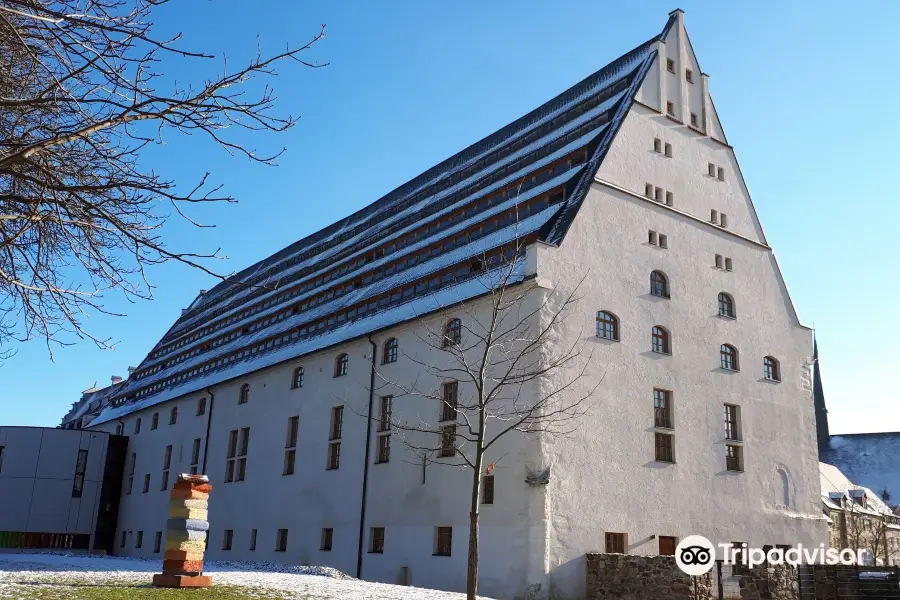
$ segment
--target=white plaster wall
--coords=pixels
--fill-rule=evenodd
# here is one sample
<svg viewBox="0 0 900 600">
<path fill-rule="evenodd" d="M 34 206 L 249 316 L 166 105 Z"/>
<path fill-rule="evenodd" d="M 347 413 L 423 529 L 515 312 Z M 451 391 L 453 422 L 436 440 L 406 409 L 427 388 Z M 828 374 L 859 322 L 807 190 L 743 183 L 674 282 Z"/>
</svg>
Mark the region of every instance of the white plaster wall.
<svg viewBox="0 0 900 600">
<path fill-rule="evenodd" d="M 580 335 L 592 355 L 588 372 L 603 383 L 590 402 L 590 413 L 572 439 L 546 441 L 546 459 L 554 465 L 550 487 L 551 565 L 555 597 L 576 598 L 584 594 L 583 554 L 604 549 L 604 532 L 627 532 L 630 553 L 655 554 L 659 547 L 649 536 L 702 534 L 715 541 L 745 541 L 753 545 L 792 543 L 816 544 L 826 541 L 827 533 L 818 508 L 816 446 L 808 363 L 812 353 L 810 331 L 797 323 L 769 250 L 654 203 L 595 183 L 560 248 L 539 246 L 537 271 L 560 288 L 572 287 L 585 275 L 578 318 L 567 321 L 571 336 Z M 653 387 L 673 390 L 676 465 L 654 462 Z M 725 470 L 723 402 L 741 405 L 745 471 L 736 474 Z M 620 342 L 596 339 L 592 326 L 599 309 L 610 310 L 620 318 Z M 662 324 L 672 332 L 672 356 L 651 353 L 651 327 Z M 735 374 L 719 369 L 719 346 L 726 341 L 740 350 L 741 370 Z M 671 300 L 649 295 L 650 272 L 660 268 L 670 279 Z M 782 490 L 775 468 L 780 465 L 791 475 L 793 510 L 775 507 Z M 717 294 L 722 290 L 734 295 L 737 307 L 736 321 L 717 316 Z M 781 361 L 782 383 L 764 381 L 762 358 L 771 354 Z M 623 168 L 606 176 L 627 179 L 644 166 L 610 157 Z M 648 228 L 668 235 L 668 250 L 647 245 Z M 714 253 L 733 257 L 734 273 L 713 268 Z M 701 177 L 685 168 L 679 179 Z"/>
</svg>

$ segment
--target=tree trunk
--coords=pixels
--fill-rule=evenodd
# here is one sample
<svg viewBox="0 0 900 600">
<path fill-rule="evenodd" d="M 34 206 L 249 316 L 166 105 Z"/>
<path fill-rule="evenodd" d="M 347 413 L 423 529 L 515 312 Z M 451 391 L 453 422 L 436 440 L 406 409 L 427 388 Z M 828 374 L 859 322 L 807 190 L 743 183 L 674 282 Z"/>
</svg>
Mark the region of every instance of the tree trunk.
<svg viewBox="0 0 900 600">
<path fill-rule="evenodd" d="M 476 442 L 477 446 L 473 472 L 474 476 L 472 487 L 468 548 L 467 571 L 467 600 L 476 600 L 478 577 L 478 568 L 479 556 L 478 552 L 479 532 L 479 519 L 481 476 L 483 457 L 482 444 L 480 439 Z"/>
</svg>

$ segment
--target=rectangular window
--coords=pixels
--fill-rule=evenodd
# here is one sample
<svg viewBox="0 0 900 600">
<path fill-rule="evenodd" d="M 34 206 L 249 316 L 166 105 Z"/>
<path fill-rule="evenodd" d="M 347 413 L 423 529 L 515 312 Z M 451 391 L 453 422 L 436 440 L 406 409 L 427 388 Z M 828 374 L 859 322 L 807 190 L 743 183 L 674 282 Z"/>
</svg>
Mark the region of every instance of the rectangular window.
<svg viewBox="0 0 900 600">
<path fill-rule="evenodd" d="M 720 181 L 724 181 L 725 177 L 725 169 L 722 167 L 718 167 L 717 170 L 717 177 Z"/>
<path fill-rule="evenodd" d="M 716 224 L 718 223 L 718 213 L 715 209 L 711 209 L 710 214 L 710 222 Z"/>
<path fill-rule="evenodd" d="M 144 480 L 143 488 L 142 493 L 148 493 L 150 485 L 151 474 L 146 474 Z"/>
<path fill-rule="evenodd" d="M 651 183 L 646 183 L 645 186 L 645 196 L 649 198 L 653 198 L 654 192 L 654 187 Z"/>
<path fill-rule="evenodd" d="M 337 406 L 332 408 L 330 431 L 330 440 L 337 440 L 341 438 L 342 434 L 342 426 L 343 406 Z"/>
<path fill-rule="evenodd" d="M 335 470 L 339 468 L 340 460 L 340 442 L 330 442 L 328 447 L 327 470 Z"/>
<path fill-rule="evenodd" d="M 673 439 L 674 435 L 659 433 L 655 433 L 655 457 L 656 461 L 663 462 L 674 463 Z"/>
<path fill-rule="evenodd" d="M 205 414 L 206 410 L 206 397 L 202 397 L 198 400 L 197 415 L 198 416 L 200 416 Z"/>
<path fill-rule="evenodd" d="M 671 73 L 675 73 L 675 64 L 673 59 L 667 59 L 666 63 L 667 65 L 667 70 Z"/>
<path fill-rule="evenodd" d="M 169 472 L 171 464 L 172 445 L 166 446 L 164 456 L 163 468 L 161 476 L 161 486 L 160 490 L 163 491 L 167 490 L 168 486 L 168 482 Z"/>
<path fill-rule="evenodd" d="M 198 468 L 200 452 L 201 442 L 201 438 L 197 438 L 193 440 L 191 457 L 190 474 L 198 474 Z"/>
<path fill-rule="evenodd" d="M 691 113 L 690 116 L 690 124 L 694 127 L 698 127 L 698 117 L 696 113 Z"/>
<path fill-rule="evenodd" d="M 656 187 L 654 191 L 654 199 L 658 202 L 662 202 L 663 200 L 663 194 L 664 190 L 662 188 Z"/>
<path fill-rule="evenodd" d="M 121 535 L 120 548 L 124 548 L 126 544 L 127 531 L 122 530 Z"/>
<path fill-rule="evenodd" d="M 276 539 L 276 546 L 275 550 L 278 552 L 283 552 L 287 550 L 288 534 L 288 529 L 278 529 Z"/>
<path fill-rule="evenodd" d="M 728 224 L 727 219 L 727 215 L 724 213 L 720 213 L 720 219 L 719 223 L 721 227 L 726 228 L 727 228 Z"/>
<path fill-rule="evenodd" d="M 708 163 L 708 174 L 711 178 L 716 176 L 716 167 L 712 162 Z"/>
<path fill-rule="evenodd" d="M 666 157 L 671 157 L 673 156 L 673 152 L 672 145 L 671 143 L 665 143 L 665 150 L 664 152 Z"/>
<path fill-rule="evenodd" d="M 692 83 L 693 83 L 693 77 L 692 70 L 686 68 L 685 73 L 685 78 L 687 82 Z"/>
<path fill-rule="evenodd" d="M 2 472 L 3 455 L 4 455 L 5 446 L 0 446 L 0 472 Z"/>
<path fill-rule="evenodd" d="M 720 269 L 723 268 L 723 259 L 722 255 L 715 254 L 715 266 Z"/>
<path fill-rule="evenodd" d="M 379 420 L 378 431 L 380 432 L 389 431 L 391 427 L 392 396 L 383 396 L 380 400 Z"/>
<path fill-rule="evenodd" d="M 654 426 L 660 428 L 672 429 L 673 428 L 671 391 L 659 389 L 653 389 L 654 409 Z"/>
<path fill-rule="evenodd" d="M 727 271 L 731 271 L 733 270 L 733 266 L 732 259 L 727 257 L 725 259 L 725 270 Z"/>
<path fill-rule="evenodd" d="M 333 528 L 322 528 L 320 551 L 332 551 L 333 535 Z"/>
<path fill-rule="evenodd" d="M 437 527 L 435 531 L 435 547 L 434 556 L 451 556 L 452 552 L 452 527 Z"/>
<path fill-rule="evenodd" d="M 162 534 L 163 533 L 160 531 L 155 532 L 154 547 L 153 553 L 157 554 L 161 552 Z"/>
<path fill-rule="evenodd" d="M 494 504 L 494 475 L 482 475 L 482 504 L 490 505 Z"/>
<path fill-rule="evenodd" d="M 671 207 L 674 203 L 674 193 L 670 191 L 666 191 L 665 194 L 665 204 Z"/>
<path fill-rule="evenodd" d="M 667 244 L 667 236 L 663 234 L 659 234 L 659 247 L 665 249 L 668 247 Z"/>
<path fill-rule="evenodd" d="M 76 461 L 76 466 L 72 492 L 72 497 L 78 498 L 82 497 L 88 450 L 79 450 Z"/>
<path fill-rule="evenodd" d="M 232 430 L 229 435 L 228 450 L 226 460 L 226 472 L 225 483 L 229 482 L 244 481 L 246 474 L 246 464 L 249 445 L 250 428 L 243 428 L 239 430 Z"/>
<path fill-rule="evenodd" d="M 654 138 L 653 145 L 654 151 L 658 153 L 662 153 L 662 141 L 658 138 Z"/>
<path fill-rule="evenodd" d="M 129 476 L 127 482 L 125 490 L 126 495 L 130 495 L 132 493 L 134 476 Z"/>
<path fill-rule="evenodd" d="M 379 435 L 377 439 L 378 443 L 376 459 L 376 463 L 384 463 L 389 462 L 390 454 L 390 435 Z"/>
<path fill-rule="evenodd" d="M 739 406 L 730 404 L 724 404 L 725 414 L 725 425 L 726 439 L 729 440 L 737 441 L 741 440 L 740 423 L 740 410 Z"/>
<path fill-rule="evenodd" d="M 726 470 L 738 472 L 743 471 L 743 467 L 742 446 L 728 444 L 726 447 Z"/>
<path fill-rule="evenodd" d="M 659 555 L 664 556 L 674 556 L 677 544 L 677 538 L 670 536 L 659 536 L 658 540 L 659 542 Z"/>
<path fill-rule="evenodd" d="M 674 116 L 675 112 L 674 109 L 674 105 L 671 101 L 667 101 L 666 106 L 666 111 L 668 115 L 673 116 Z"/>
<path fill-rule="evenodd" d="M 441 415 L 440 421 L 444 422 L 457 420 L 458 396 L 458 382 L 448 382 L 443 384 L 442 398 Z"/>
<path fill-rule="evenodd" d="M 384 527 L 372 527 L 370 530 L 370 538 L 369 553 L 384 553 L 384 545 L 385 531 Z"/>
<path fill-rule="evenodd" d="M 138 531 L 136 537 L 135 548 L 139 549 L 142 548 L 143 538 L 143 531 Z"/>
<path fill-rule="evenodd" d="M 441 427 L 441 442 L 440 457 L 451 457 L 456 455 L 456 449 L 455 445 L 456 439 L 456 425 L 450 425 Z"/>
<path fill-rule="evenodd" d="M 226 551 L 232 550 L 233 536 L 233 530 L 229 529 L 225 529 L 223 537 L 223 544 L 222 549 Z"/>
<path fill-rule="evenodd" d="M 658 245 L 658 236 L 657 232 L 651 230 L 651 231 L 648 232 L 648 243 L 652 245 Z"/>
<path fill-rule="evenodd" d="M 295 469 L 296 447 L 298 434 L 299 416 L 289 417 L 287 431 L 283 471 L 283 475 L 290 475 L 294 474 Z"/>
<path fill-rule="evenodd" d="M 626 534 L 622 533 L 606 532 L 605 537 L 605 549 L 606 553 L 615 553 L 624 554 L 626 549 Z"/>
</svg>

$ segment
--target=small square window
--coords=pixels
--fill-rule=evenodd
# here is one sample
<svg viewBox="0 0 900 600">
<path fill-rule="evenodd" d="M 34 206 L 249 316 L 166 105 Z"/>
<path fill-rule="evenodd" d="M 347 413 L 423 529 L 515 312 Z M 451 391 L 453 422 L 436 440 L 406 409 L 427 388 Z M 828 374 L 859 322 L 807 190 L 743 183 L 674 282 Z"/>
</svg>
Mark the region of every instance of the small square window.
<svg viewBox="0 0 900 600">
<path fill-rule="evenodd" d="M 613 553 L 624 554 L 626 550 L 626 534 L 620 533 L 606 532 L 605 537 L 605 549 L 606 553 Z"/>
<path fill-rule="evenodd" d="M 666 191 L 665 196 L 665 204 L 668 206 L 672 206 L 674 203 L 674 193 L 670 191 Z"/>
<path fill-rule="evenodd" d="M 222 549 L 229 552 L 232 548 L 233 536 L 233 530 L 228 529 L 224 531 L 223 541 L 223 545 Z"/>
<path fill-rule="evenodd" d="M 716 176 L 716 166 L 712 163 L 708 163 L 708 174 L 711 178 Z"/>
<path fill-rule="evenodd" d="M 661 462 L 674 463 L 674 451 L 673 442 L 674 436 L 670 434 L 659 433 L 655 433 L 655 457 L 656 461 Z"/>
<path fill-rule="evenodd" d="M 743 450 L 742 446 L 727 444 L 726 447 L 726 467 L 728 471 L 739 472 L 743 471 Z"/>
<path fill-rule="evenodd" d="M 654 199 L 659 202 L 663 202 L 663 195 L 664 191 L 662 188 L 656 187 L 654 191 Z"/>
<path fill-rule="evenodd" d="M 667 59 L 666 63 L 667 65 L 667 70 L 671 73 L 675 73 L 675 63 L 673 59 Z"/>
<path fill-rule="evenodd" d="M 664 249 L 668 247 L 667 244 L 667 236 L 663 234 L 659 234 L 658 238 L 659 242 L 659 247 Z"/>
<path fill-rule="evenodd" d="M 723 167 L 718 167 L 717 170 L 717 177 L 720 181 L 724 181 L 725 177 L 725 171 Z"/>
<path fill-rule="evenodd" d="M 288 529 L 278 529 L 276 539 L 276 552 L 283 552 L 287 550 L 288 533 Z"/>
<path fill-rule="evenodd" d="M 651 230 L 651 231 L 648 232 L 648 243 L 652 245 L 657 245 L 658 243 L 658 236 L 657 232 Z"/>
<path fill-rule="evenodd" d="M 696 113 L 691 113 L 690 116 L 690 122 L 692 126 L 697 127 L 698 127 L 698 118 Z"/>
<path fill-rule="evenodd" d="M 674 105 L 671 101 L 667 101 L 666 106 L 666 111 L 668 115 L 673 116 L 674 116 L 675 112 Z"/>
<path fill-rule="evenodd" d="M 721 227 L 726 228 L 727 228 L 728 225 L 727 216 L 725 213 L 720 213 L 720 218 L 719 223 Z"/>
<path fill-rule="evenodd" d="M 715 254 L 715 266 L 720 269 L 723 268 L 723 259 L 722 255 Z"/>
<path fill-rule="evenodd" d="M 718 223 L 718 211 L 714 209 L 711 209 L 710 214 L 710 222 L 716 224 Z"/>
<path fill-rule="evenodd" d="M 666 157 L 671 157 L 673 156 L 673 152 L 671 143 L 665 143 L 665 152 L 664 152 Z"/>
<path fill-rule="evenodd" d="M 662 152 L 662 141 L 658 138 L 654 138 L 653 146 L 655 152 L 660 153 Z"/>
<path fill-rule="evenodd" d="M 693 75 L 692 70 L 686 68 L 685 73 L 685 78 L 687 82 L 693 83 Z"/>
<path fill-rule="evenodd" d="M 677 538 L 670 536 L 659 536 L 658 540 L 659 542 L 659 556 L 674 556 L 677 545 Z"/>
<path fill-rule="evenodd" d="M 733 270 L 733 266 L 732 259 L 727 257 L 725 259 L 725 270 L 727 271 L 731 271 Z"/>
<path fill-rule="evenodd" d="M 645 186 L 645 196 L 649 198 L 653 198 L 654 192 L 654 187 L 651 183 L 646 183 Z"/>
</svg>

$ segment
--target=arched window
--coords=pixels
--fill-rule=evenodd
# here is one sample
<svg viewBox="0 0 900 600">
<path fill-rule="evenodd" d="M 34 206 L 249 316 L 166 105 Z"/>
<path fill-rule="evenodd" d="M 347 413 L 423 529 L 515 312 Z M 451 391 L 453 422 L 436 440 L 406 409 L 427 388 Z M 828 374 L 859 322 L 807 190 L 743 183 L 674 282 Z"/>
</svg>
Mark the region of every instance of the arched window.
<svg viewBox="0 0 900 600">
<path fill-rule="evenodd" d="M 613 314 L 607 311 L 599 311 L 596 318 L 597 324 L 597 337 L 614 341 L 619 341 L 619 325 L 618 318 Z"/>
<path fill-rule="evenodd" d="M 153 430 L 157 429 L 159 422 L 159 413 L 154 413 L 152 417 L 151 425 L 151 429 Z"/>
<path fill-rule="evenodd" d="M 206 411 L 206 404 L 207 400 L 206 397 L 201 397 L 198 402 L 197 415 L 197 416 L 204 415 Z"/>
<path fill-rule="evenodd" d="M 721 368 L 727 370 L 738 371 L 739 369 L 738 352 L 736 348 L 728 344 L 722 344 L 720 348 L 720 358 Z"/>
<path fill-rule="evenodd" d="M 383 351 L 382 364 L 386 364 L 396 362 L 398 357 L 398 342 L 396 338 L 391 338 L 384 343 Z"/>
<path fill-rule="evenodd" d="M 658 353 L 667 354 L 671 354 L 670 345 L 670 336 L 668 331 L 664 328 L 660 326 L 654 326 L 652 330 L 652 351 Z"/>
<path fill-rule="evenodd" d="M 116 435 L 122 435 L 123 431 L 123 427 L 122 424 L 117 424 L 116 427 Z"/>
<path fill-rule="evenodd" d="M 250 384 L 246 383 L 241 386 L 240 391 L 238 404 L 243 404 L 249 402 Z"/>
<path fill-rule="evenodd" d="M 137 418 L 135 422 L 134 429 L 134 434 L 138 434 L 140 433 L 141 425 L 142 421 L 141 418 Z"/>
<path fill-rule="evenodd" d="M 335 370 L 334 377 L 338 377 L 347 375 L 348 369 L 349 358 L 348 354 L 344 353 L 337 357 L 335 364 Z"/>
<path fill-rule="evenodd" d="M 778 360 L 770 356 L 766 356 L 764 359 L 764 373 L 767 380 L 779 382 L 781 379 L 780 368 Z"/>
<path fill-rule="evenodd" d="M 791 487 L 790 478 L 785 468 L 779 465 L 776 470 L 781 489 L 781 493 L 778 498 L 780 504 L 789 508 L 793 506 L 791 496 Z"/>
<path fill-rule="evenodd" d="M 170 412 L 170 419 L 169 424 L 171 425 L 176 423 L 177 421 L 178 410 L 177 407 L 173 407 Z"/>
<path fill-rule="evenodd" d="M 296 367 L 293 371 L 291 383 L 291 388 L 293 389 L 302 388 L 304 381 L 304 371 L 303 367 Z"/>
<path fill-rule="evenodd" d="M 460 319 L 455 318 L 447 322 L 444 327 L 444 332 L 442 346 L 447 347 L 457 345 L 461 342 L 461 334 L 462 328 Z"/>
<path fill-rule="evenodd" d="M 732 296 L 721 291 L 718 295 L 719 316 L 731 318 L 736 318 L 736 315 L 734 303 Z"/>
<path fill-rule="evenodd" d="M 651 281 L 651 295 L 659 297 L 666 298 L 670 298 L 668 281 L 665 275 L 660 271 L 656 270 L 651 273 L 650 283 Z"/>
</svg>

